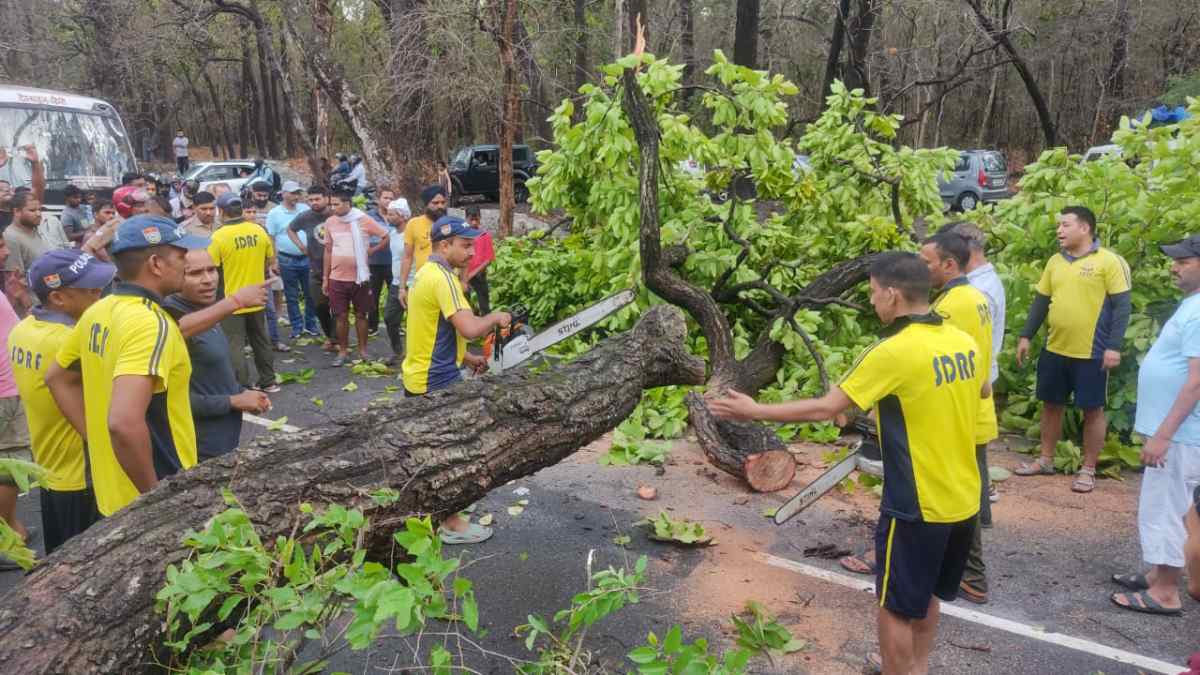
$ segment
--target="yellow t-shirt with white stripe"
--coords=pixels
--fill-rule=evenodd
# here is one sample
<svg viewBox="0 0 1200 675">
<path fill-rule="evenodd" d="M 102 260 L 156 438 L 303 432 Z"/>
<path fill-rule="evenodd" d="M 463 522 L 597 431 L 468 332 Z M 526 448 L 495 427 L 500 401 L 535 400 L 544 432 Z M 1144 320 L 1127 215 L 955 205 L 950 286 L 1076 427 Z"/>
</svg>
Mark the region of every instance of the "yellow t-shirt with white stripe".
<svg viewBox="0 0 1200 675">
<path fill-rule="evenodd" d="M 197 447 L 189 394 L 191 363 L 183 336 L 175 322 L 160 306 L 160 299 L 150 291 L 132 284 L 119 283 L 110 295 L 98 301 L 83 314 L 55 357 L 62 368 L 80 367 L 82 374 L 90 467 L 98 508 L 104 516 L 112 515 L 138 497 L 139 493 L 117 459 L 108 425 L 114 380 L 125 375 L 149 376 L 154 379 L 153 394 L 146 414 L 156 475 L 161 479 L 194 465 L 197 460 Z"/>
</svg>

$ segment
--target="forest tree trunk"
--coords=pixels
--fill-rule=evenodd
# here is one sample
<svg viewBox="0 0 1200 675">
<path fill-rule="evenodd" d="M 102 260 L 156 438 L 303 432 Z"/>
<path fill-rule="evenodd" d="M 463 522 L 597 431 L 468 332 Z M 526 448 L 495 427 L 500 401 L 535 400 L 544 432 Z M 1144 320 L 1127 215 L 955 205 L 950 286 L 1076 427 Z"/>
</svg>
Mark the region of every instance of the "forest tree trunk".
<svg viewBox="0 0 1200 675">
<path fill-rule="evenodd" d="M 995 43 L 1008 55 L 1023 83 L 1035 109 L 1047 149 L 1057 145 L 1057 130 L 1048 105 L 1035 77 L 1024 59 L 1017 51 L 1006 31 L 997 28 L 996 24 L 982 6 L 982 0 L 965 0 L 983 29 Z"/>
<path fill-rule="evenodd" d="M 500 205 L 498 236 L 502 239 L 511 235 L 513 227 L 513 214 L 515 206 L 513 178 L 513 148 L 517 127 L 520 123 L 519 88 L 515 58 L 514 36 L 517 17 L 517 0 L 504 0 L 502 15 L 497 16 L 502 10 L 493 3 L 493 25 L 496 29 L 493 34 L 498 46 L 503 74 L 503 89 L 502 112 L 500 121 L 499 174 L 499 191 Z"/>
<path fill-rule="evenodd" d="M 759 26 L 760 0 L 736 0 L 736 19 L 733 52 L 733 63 L 753 69 L 757 67 L 757 61 Z"/>
<path fill-rule="evenodd" d="M 235 156 L 232 136 L 225 112 L 227 108 L 222 105 L 215 84 L 207 70 L 207 63 L 201 65 L 200 73 L 205 83 L 212 103 L 212 107 L 219 123 L 225 150 L 225 159 L 230 159 Z"/>
<path fill-rule="evenodd" d="M 385 549 L 395 530 L 414 514 L 431 514 L 437 519 L 459 511 L 495 487 L 555 464 L 618 425 L 636 408 L 646 388 L 702 382 L 704 363 L 686 351 L 686 322 L 676 308 L 656 305 L 629 332 L 615 336 L 570 363 L 536 376 L 525 370 L 469 381 L 443 392 L 370 407 L 366 412 L 295 434 L 260 436 L 247 447 L 165 480 L 156 489 L 62 546 L 0 602 L 0 660 L 6 672 L 27 675 L 57 673 L 87 674 L 149 672 L 161 645 L 163 620 L 153 612 L 154 597 L 165 581 L 166 565 L 177 564 L 189 554 L 180 540 L 187 529 L 201 529 L 209 518 L 224 508 L 221 491 L 228 488 L 241 502 L 264 542 L 291 534 L 301 517 L 296 506 L 304 501 L 319 506 L 334 503 L 363 509 L 371 524 L 366 543 L 373 550 Z M 402 497 L 394 504 L 380 507 L 366 496 L 382 487 L 397 490 Z"/>
</svg>

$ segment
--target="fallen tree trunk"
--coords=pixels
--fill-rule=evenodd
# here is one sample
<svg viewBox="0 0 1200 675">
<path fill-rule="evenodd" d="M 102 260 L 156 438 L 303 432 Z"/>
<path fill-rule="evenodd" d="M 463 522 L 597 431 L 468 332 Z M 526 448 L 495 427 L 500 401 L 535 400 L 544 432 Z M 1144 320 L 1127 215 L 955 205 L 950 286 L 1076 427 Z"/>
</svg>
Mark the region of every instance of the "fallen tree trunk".
<svg viewBox="0 0 1200 675">
<path fill-rule="evenodd" d="M 167 563 L 179 563 L 187 554 L 180 540 L 187 529 L 198 529 L 224 506 L 220 491 L 228 488 L 238 497 L 265 542 L 290 533 L 300 518 L 297 505 L 336 503 L 362 508 L 371 521 L 367 545 L 382 550 L 393 533 L 412 514 L 451 514 L 484 496 L 490 489 L 554 464 L 617 425 L 635 409 L 645 388 L 703 382 L 705 364 L 685 350 L 685 322 L 678 310 L 665 305 L 652 308 L 631 331 L 609 339 L 576 360 L 536 376 L 524 370 L 471 381 L 439 393 L 371 407 L 362 414 L 294 434 L 262 436 L 240 451 L 202 464 L 167 481 L 114 516 L 99 523 L 58 550 L 0 602 L 0 670 L 9 673 L 127 673 L 154 670 L 163 622 L 153 611 L 154 596 L 164 583 Z M 381 508 L 366 495 L 385 486 L 400 491 L 401 499 Z"/>
<path fill-rule="evenodd" d="M 795 460 L 784 444 L 774 432 L 763 433 L 765 427 L 757 424 L 726 421 L 715 417 L 699 395 L 693 392 L 685 398 L 690 421 L 701 447 L 711 464 L 724 471 L 743 480 L 753 489 L 759 492 L 772 492 L 788 487 L 795 475 Z"/>
</svg>

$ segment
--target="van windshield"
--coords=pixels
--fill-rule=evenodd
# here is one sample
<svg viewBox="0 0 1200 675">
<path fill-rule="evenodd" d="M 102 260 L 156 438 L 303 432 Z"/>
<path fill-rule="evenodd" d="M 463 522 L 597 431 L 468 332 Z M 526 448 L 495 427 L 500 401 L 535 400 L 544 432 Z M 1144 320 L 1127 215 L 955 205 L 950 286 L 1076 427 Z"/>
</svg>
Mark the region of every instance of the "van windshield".
<svg viewBox="0 0 1200 675">
<path fill-rule="evenodd" d="M 135 164 L 126 134 L 118 118 L 81 111 L 12 106 L 0 106 L 0 180 L 7 180 L 14 186 L 32 186 L 32 165 L 25 159 L 24 146 L 35 145 L 46 171 L 47 189 L 58 191 L 70 182 L 83 189 L 103 189 L 118 186 L 123 172 L 135 170 Z"/>
</svg>

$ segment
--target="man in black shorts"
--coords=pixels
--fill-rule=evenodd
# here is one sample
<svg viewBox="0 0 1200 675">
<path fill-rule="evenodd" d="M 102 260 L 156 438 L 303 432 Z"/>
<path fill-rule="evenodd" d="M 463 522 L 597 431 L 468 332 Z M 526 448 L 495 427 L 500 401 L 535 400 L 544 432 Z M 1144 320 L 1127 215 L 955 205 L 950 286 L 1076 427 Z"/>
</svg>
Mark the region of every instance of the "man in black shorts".
<svg viewBox="0 0 1200 675">
<path fill-rule="evenodd" d="M 711 411 L 724 418 L 786 422 L 831 420 L 854 404 L 862 409 L 874 409 L 880 430 L 885 479 L 876 537 L 878 628 L 884 673 L 926 673 L 943 601 L 956 599 L 980 506 L 981 479 L 975 456 L 975 428 L 980 406 L 982 385 L 990 375 L 975 340 L 929 309 L 930 275 L 925 263 L 913 253 L 895 252 L 880 255 L 870 269 L 871 303 L 886 328 L 881 338 L 861 355 L 851 369 L 823 398 L 762 405 L 745 395 L 730 390 L 726 398 L 709 401 Z"/>
<path fill-rule="evenodd" d="M 1131 274 L 1127 263 L 1119 254 L 1100 246 L 1095 215 L 1084 206 L 1068 206 L 1059 215 L 1057 233 L 1061 250 L 1046 263 L 1025 325 L 1020 334 L 1016 355 L 1018 366 L 1027 360 L 1032 340 L 1044 321 L 1049 326 L 1046 344 L 1037 363 L 1037 398 L 1043 403 L 1039 459 L 1016 468 L 1016 475 L 1054 474 L 1054 452 L 1062 434 L 1063 416 L 1068 402 L 1083 410 L 1083 462 L 1071 490 L 1089 494 L 1095 487 L 1095 468 L 1107 434 L 1105 410 L 1108 373 L 1121 363 L 1121 349 L 1130 314 Z"/>
</svg>

